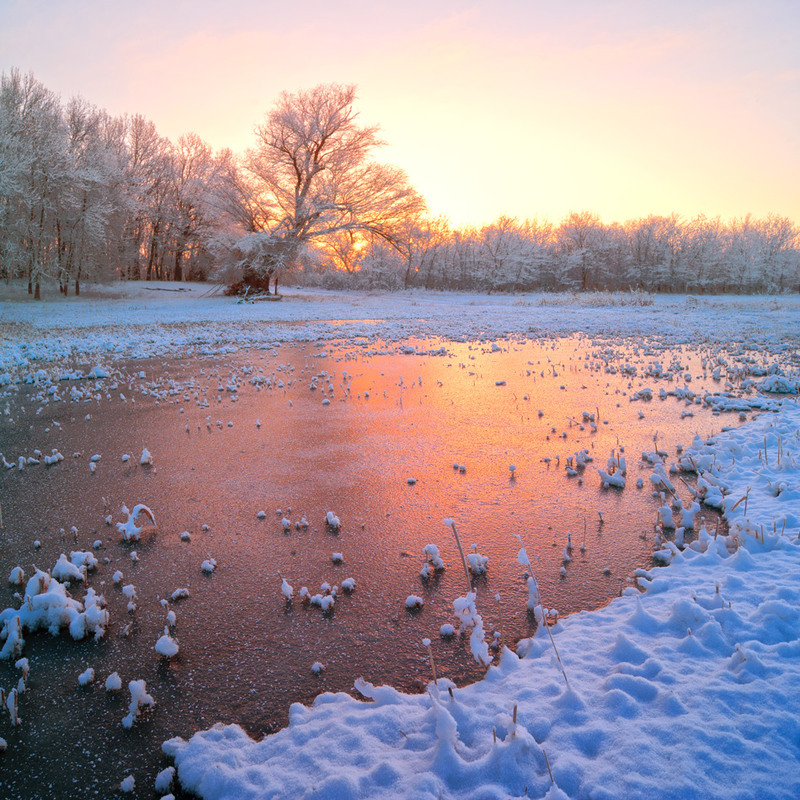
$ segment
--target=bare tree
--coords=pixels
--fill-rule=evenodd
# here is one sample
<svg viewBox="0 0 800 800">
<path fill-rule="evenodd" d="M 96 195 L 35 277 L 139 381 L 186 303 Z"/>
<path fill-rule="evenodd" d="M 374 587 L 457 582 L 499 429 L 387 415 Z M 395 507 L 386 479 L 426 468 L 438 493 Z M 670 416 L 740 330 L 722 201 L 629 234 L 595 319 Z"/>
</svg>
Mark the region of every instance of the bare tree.
<svg viewBox="0 0 800 800">
<path fill-rule="evenodd" d="M 258 248 L 249 240 L 246 251 L 258 253 L 258 259 L 242 264 L 255 281 L 277 279 L 281 269 L 295 261 L 303 247 L 328 238 L 346 236 L 346 241 L 369 240 L 376 237 L 394 245 L 399 243 L 409 218 L 417 217 L 425 210 L 424 202 L 400 169 L 372 161 L 372 152 L 382 144 L 375 126 L 359 126 L 354 108 L 355 87 L 330 84 L 295 93 L 283 93 L 263 124 L 256 127 L 257 145 L 247 155 L 245 166 L 254 195 L 246 204 L 252 219 L 252 234 L 262 238 Z"/>
</svg>

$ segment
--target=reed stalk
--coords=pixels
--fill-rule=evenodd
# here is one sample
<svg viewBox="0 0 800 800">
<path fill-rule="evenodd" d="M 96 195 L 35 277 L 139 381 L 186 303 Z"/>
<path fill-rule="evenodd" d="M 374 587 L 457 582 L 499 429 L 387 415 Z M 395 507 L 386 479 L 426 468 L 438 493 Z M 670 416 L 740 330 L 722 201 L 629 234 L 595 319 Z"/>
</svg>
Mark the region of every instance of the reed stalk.
<svg viewBox="0 0 800 800">
<path fill-rule="evenodd" d="M 457 529 L 453 520 L 450 519 L 445 522 L 451 527 L 460 554 L 465 576 L 468 586 L 468 591 L 472 592 L 472 586 L 466 559 Z"/>
<path fill-rule="evenodd" d="M 565 669 L 550 629 L 545 618 L 545 611 L 542 599 L 542 595 L 531 564 L 526 551 L 526 564 L 530 576 L 533 580 L 539 600 L 539 606 L 541 610 L 541 623 L 547 632 L 549 637 L 566 685 L 569 690 L 571 688 L 566 674 Z M 522 547 L 522 538 L 517 534 L 513 534 L 520 543 Z"/>
</svg>

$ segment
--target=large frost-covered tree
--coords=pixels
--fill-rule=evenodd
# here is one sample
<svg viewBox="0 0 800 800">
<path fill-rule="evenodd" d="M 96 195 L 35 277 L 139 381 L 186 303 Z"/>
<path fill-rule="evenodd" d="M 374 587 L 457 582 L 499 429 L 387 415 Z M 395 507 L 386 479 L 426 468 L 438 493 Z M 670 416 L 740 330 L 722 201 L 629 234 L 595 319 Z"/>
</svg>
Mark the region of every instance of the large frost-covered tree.
<svg viewBox="0 0 800 800">
<path fill-rule="evenodd" d="M 397 246 L 408 228 L 408 221 L 421 215 L 426 206 L 401 169 L 374 161 L 371 154 L 382 144 L 376 127 L 360 125 L 353 107 L 356 86 L 332 84 L 294 93 L 284 92 L 256 130 L 257 146 L 248 152 L 245 163 L 252 195 L 248 199 L 250 230 L 238 245 L 246 281 L 263 287 L 273 276 L 276 282 L 281 269 L 292 264 L 307 245 L 345 239 L 358 245 L 377 238 Z"/>
</svg>

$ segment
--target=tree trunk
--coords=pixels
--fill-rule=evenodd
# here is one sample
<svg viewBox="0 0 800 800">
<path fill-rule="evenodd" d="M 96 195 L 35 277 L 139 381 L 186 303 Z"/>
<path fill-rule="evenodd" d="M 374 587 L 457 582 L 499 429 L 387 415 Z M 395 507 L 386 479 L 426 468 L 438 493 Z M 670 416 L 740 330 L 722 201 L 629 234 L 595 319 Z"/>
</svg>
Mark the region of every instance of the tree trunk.
<svg viewBox="0 0 800 800">
<path fill-rule="evenodd" d="M 149 248 L 148 261 L 145 274 L 145 280 L 150 281 L 152 277 L 154 263 L 155 261 L 155 238 L 154 235 L 151 239 Z"/>
<path fill-rule="evenodd" d="M 40 284 L 37 279 L 37 281 L 35 285 L 34 300 L 39 300 L 41 299 L 40 288 Z"/>
</svg>

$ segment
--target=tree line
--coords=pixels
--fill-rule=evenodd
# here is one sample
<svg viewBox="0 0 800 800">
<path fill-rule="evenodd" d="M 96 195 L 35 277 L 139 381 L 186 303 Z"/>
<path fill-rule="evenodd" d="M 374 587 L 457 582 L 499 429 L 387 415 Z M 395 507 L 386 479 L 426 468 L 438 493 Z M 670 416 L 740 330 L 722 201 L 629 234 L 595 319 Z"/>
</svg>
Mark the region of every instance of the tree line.
<svg viewBox="0 0 800 800">
<path fill-rule="evenodd" d="M 793 222 L 783 216 L 733 219 L 649 216 L 610 226 L 588 211 L 571 213 L 559 223 L 503 217 L 483 227 L 453 227 L 447 219 L 429 216 L 424 200 L 399 168 L 374 160 L 381 142 L 377 128 L 361 125 L 354 109 L 355 87 L 332 84 L 294 93 L 284 92 L 254 132 L 255 145 L 242 155 L 214 150 L 194 133 L 170 142 L 142 115 L 114 116 L 76 96 L 65 103 L 31 75 L 14 70 L 0 77 L 0 279 L 26 279 L 29 292 L 38 297 L 42 281 L 56 280 L 62 292 L 80 292 L 81 280 L 224 280 L 237 291 L 278 289 L 278 280 L 332 287 L 498 291 L 629 289 L 686 292 L 779 292 L 800 290 L 800 233 Z"/>
<path fill-rule="evenodd" d="M 376 243 L 361 251 L 354 263 L 341 262 L 345 270 L 332 271 L 328 262 L 300 265 L 293 278 L 309 284 L 395 289 L 416 287 L 427 289 L 496 292 L 551 291 L 626 291 L 697 293 L 749 293 L 764 294 L 800 291 L 800 231 L 790 219 L 773 214 L 759 220 L 749 216 L 725 222 L 718 218 L 649 215 L 620 224 L 603 224 L 594 213 L 574 211 L 557 224 L 544 220 L 519 220 L 505 216 L 486 226 L 453 228 L 446 219 L 426 219 L 405 242 L 402 255 Z"/>
</svg>

